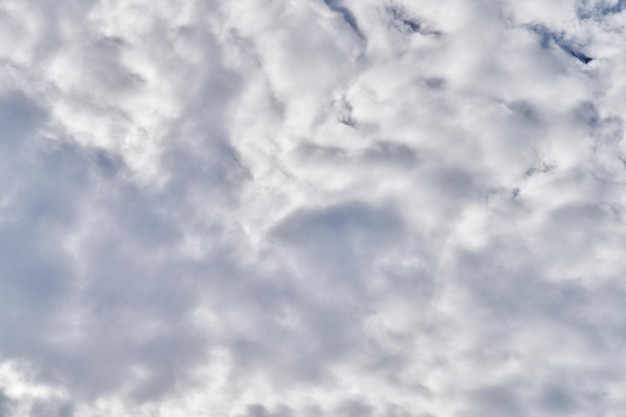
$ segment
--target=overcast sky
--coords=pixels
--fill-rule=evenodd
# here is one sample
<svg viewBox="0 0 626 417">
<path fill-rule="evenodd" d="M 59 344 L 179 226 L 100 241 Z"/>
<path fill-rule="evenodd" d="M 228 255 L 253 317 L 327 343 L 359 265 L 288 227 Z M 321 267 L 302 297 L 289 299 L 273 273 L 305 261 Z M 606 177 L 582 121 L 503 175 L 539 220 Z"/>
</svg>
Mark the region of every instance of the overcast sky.
<svg viewBox="0 0 626 417">
<path fill-rule="evenodd" d="M 626 55 L 626 0 L 1 0 L 0 5 L 0 417 L 622 417 L 626 408 Z"/>
</svg>

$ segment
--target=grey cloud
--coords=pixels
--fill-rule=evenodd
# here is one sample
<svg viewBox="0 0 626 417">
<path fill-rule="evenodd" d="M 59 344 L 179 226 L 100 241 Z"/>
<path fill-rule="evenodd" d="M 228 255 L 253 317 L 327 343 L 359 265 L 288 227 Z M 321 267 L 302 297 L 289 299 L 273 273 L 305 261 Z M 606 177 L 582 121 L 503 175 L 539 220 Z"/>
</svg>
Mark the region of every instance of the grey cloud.
<svg viewBox="0 0 626 417">
<path fill-rule="evenodd" d="M 34 416 L 49 417 L 72 417 L 75 415 L 73 406 L 71 404 L 60 401 L 61 402 L 45 401 L 40 401 L 33 403 L 30 409 L 30 413 Z"/>
<path fill-rule="evenodd" d="M 0 416 L 5 417 L 6 417 L 10 416 L 11 410 L 11 403 L 9 398 L 2 392 L 1 394 L 0 392 Z"/>
<path fill-rule="evenodd" d="M 540 403 L 546 410 L 555 414 L 566 414 L 571 413 L 575 406 L 575 401 L 567 391 L 560 387 L 556 386 L 548 387 L 542 393 L 540 397 Z"/>
<path fill-rule="evenodd" d="M 4 354 L 34 363 L 44 381 L 59 381 L 79 398 L 96 398 L 106 393 L 118 392 L 126 384 L 133 399 L 144 401 L 160 396 L 184 379 L 186 371 L 205 355 L 206 335 L 191 325 L 190 315 L 196 305 L 193 286 L 202 285 L 193 262 L 177 259 L 174 253 L 185 232 L 178 223 L 182 218 L 191 225 L 202 212 L 187 211 L 187 206 L 180 204 L 212 184 L 217 198 L 231 193 L 224 184 L 234 184 L 242 175 L 226 172 L 242 170 L 232 149 L 213 140 L 211 132 L 201 133 L 200 139 L 217 145 L 209 152 L 201 145 L 202 153 L 189 154 L 187 149 L 166 149 L 163 165 L 170 178 L 164 189 L 148 191 L 134 184 L 125 162 L 117 155 L 107 151 L 80 146 L 69 138 L 44 138 L 39 132 L 46 127 L 46 112 L 18 92 L 5 95 L 1 112 L 3 120 L 3 146 L 11 146 L 2 154 L 6 170 L 4 189 L 8 191 L 8 206 L 3 207 L 2 257 L 3 297 L 6 310 L 1 344 Z M 47 405 L 33 405 L 35 415 L 54 415 Z M 79 240 L 76 257 L 67 250 L 74 238 Z M 135 368 L 147 375 L 133 381 Z M 155 327 L 153 334 L 142 335 L 145 326 Z M 194 276 L 197 281 L 186 288 L 184 282 Z M 64 321 L 75 321 L 77 329 Z M 213 198 L 212 205 L 224 204 Z M 61 342 L 65 338 L 73 339 L 72 343 Z M 201 219 L 194 227 L 203 227 Z M 204 118 L 210 129 L 210 118 Z"/>
<path fill-rule="evenodd" d="M 38 104 L 19 91 L 13 91 L 3 94 L 0 104 L 0 135 L 2 135 L 2 146 L 11 149 L 19 148 L 24 140 L 28 139 L 28 135 L 32 135 L 37 127 L 42 123 L 45 113 Z"/>
<path fill-rule="evenodd" d="M 378 143 L 365 151 L 365 158 L 371 161 L 384 163 L 388 163 L 393 166 L 402 166 L 411 167 L 418 163 L 419 157 L 416 150 L 404 144 L 391 142 L 392 141 L 379 141 Z"/>
<path fill-rule="evenodd" d="M 625 336 L 623 276 L 625 150 L 623 140 L 622 1 L 499 2 L 450 0 L 415 3 L 396 1 L 260 1 L 62 2 L 54 5 L 10 0 L 1 6 L 2 19 L 24 30 L 0 33 L 3 62 L 0 89 L 0 388 L 0 416 L 215 415 L 248 417 L 335 416 L 391 417 L 613 415 L 623 409 L 621 389 L 626 373 L 620 356 Z"/>
<path fill-rule="evenodd" d="M 400 243 L 402 231 L 402 220 L 392 212 L 357 202 L 355 203 L 345 203 L 337 206 L 298 212 L 282 222 L 276 229 L 276 235 L 297 251 L 302 253 L 305 260 L 323 271 L 328 270 L 329 278 L 341 280 L 333 284 L 340 288 L 345 285 L 351 286 L 352 280 L 358 280 L 363 268 L 368 268 L 368 262 L 383 248 Z"/>
</svg>

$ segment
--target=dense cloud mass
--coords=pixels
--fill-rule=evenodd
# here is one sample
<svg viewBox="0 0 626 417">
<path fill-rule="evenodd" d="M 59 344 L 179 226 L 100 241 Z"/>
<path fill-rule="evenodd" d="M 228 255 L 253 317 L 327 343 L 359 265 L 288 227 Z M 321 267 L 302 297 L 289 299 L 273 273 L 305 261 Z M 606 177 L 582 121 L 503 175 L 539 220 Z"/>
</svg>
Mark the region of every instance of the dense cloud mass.
<svg viewBox="0 0 626 417">
<path fill-rule="evenodd" d="M 626 139 L 626 0 L 3 0 L 0 4 L 0 417 L 425 417 L 622 416 L 626 407 L 626 280 Z"/>
</svg>

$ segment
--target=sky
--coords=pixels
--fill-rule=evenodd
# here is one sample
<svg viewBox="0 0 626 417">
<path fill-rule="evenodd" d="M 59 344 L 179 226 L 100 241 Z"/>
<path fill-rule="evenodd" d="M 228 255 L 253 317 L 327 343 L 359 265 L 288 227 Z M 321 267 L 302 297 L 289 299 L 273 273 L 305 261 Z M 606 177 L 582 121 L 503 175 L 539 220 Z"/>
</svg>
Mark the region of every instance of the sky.
<svg viewBox="0 0 626 417">
<path fill-rule="evenodd" d="M 4 0 L 0 2 L 0 417 L 620 417 L 626 408 L 626 137 L 626 0 Z"/>
</svg>

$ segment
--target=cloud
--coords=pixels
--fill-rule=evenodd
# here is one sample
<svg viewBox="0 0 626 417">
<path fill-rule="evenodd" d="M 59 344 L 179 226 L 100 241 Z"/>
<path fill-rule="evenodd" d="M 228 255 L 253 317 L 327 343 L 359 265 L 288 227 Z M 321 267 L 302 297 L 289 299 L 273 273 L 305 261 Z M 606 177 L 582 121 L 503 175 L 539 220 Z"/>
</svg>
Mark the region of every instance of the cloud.
<svg viewBox="0 0 626 417">
<path fill-rule="evenodd" d="M 622 1 L 420 1 L 189 1 L 64 1 L 53 4 L 10 0 L 0 5 L 0 334 L 0 416 L 179 416 L 208 415 L 240 417 L 343 416 L 386 417 L 616 415 L 624 408 L 622 350 L 626 317 L 623 313 L 624 181 L 624 5 Z"/>
</svg>

